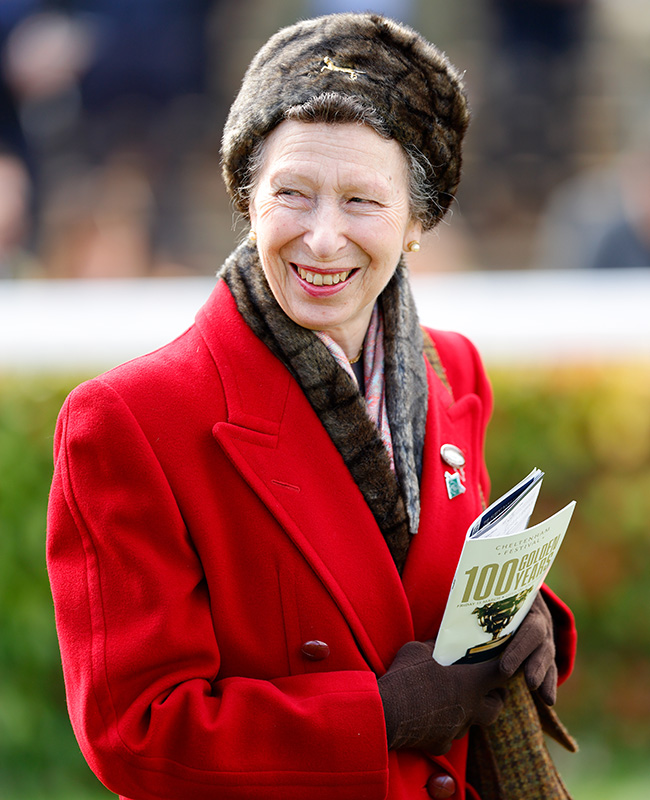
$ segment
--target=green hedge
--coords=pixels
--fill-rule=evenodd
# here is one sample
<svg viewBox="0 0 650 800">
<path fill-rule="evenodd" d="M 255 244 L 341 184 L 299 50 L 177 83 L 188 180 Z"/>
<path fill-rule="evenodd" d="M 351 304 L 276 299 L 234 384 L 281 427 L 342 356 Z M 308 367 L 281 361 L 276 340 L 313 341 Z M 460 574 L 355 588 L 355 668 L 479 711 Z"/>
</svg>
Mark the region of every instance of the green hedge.
<svg viewBox="0 0 650 800">
<path fill-rule="evenodd" d="M 573 607 L 580 635 L 576 673 L 559 696 L 562 715 L 580 735 L 599 738 L 605 746 L 650 753 L 650 607 L 649 603 L 650 569 L 650 363 L 521 371 L 492 371 L 496 405 L 489 436 L 488 459 L 495 492 L 500 492 L 537 465 L 547 473 L 538 506 L 540 515 L 551 513 L 571 499 L 578 500 L 575 514 L 548 582 Z"/>
<path fill-rule="evenodd" d="M 491 370 L 497 405 L 489 435 L 488 459 L 496 495 L 537 466 L 547 473 L 539 504 L 539 515 L 554 511 L 571 498 L 579 504 L 549 582 L 574 608 L 580 632 L 579 659 L 574 677 L 560 693 L 559 709 L 577 737 L 600 742 L 605 749 L 623 745 L 627 752 L 650 750 L 650 610 L 647 603 L 650 576 L 650 365 L 523 370 Z M 60 665 L 44 559 L 45 513 L 51 470 L 52 436 L 56 415 L 68 390 L 80 380 L 80 376 L 0 376 L 0 720 L 0 796 L 12 797 L 67 796 L 106 796 L 85 766 L 72 735 L 65 711 Z"/>
<path fill-rule="evenodd" d="M 56 415 L 68 391 L 77 381 L 71 378 L 42 376 L 26 379 L 0 376 L 0 760 L 0 797 L 36 798 L 47 789 L 53 792 L 67 788 L 73 798 L 76 789 L 87 799 L 97 790 L 98 783 L 85 765 L 74 740 L 66 714 L 59 655 L 54 626 L 52 603 L 45 567 L 45 524 L 47 497 L 52 471 L 52 441 Z"/>
</svg>

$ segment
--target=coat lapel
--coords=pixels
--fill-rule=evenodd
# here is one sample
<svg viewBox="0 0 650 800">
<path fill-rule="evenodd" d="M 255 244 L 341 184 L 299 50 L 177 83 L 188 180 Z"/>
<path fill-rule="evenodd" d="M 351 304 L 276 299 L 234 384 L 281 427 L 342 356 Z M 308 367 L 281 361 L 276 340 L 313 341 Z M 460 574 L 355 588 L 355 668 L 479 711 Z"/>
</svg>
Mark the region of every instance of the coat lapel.
<svg viewBox="0 0 650 800">
<path fill-rule="evenodd" d="M 236 468 L 287 533 L 328 590 L 352 630 L 370 666 L 381 673 L 402 644 L 414 637 L 411 616 L 404 589 L 383 537 L 363 497 L 334 445 L 299 387 L 284 366 L 252 332 L 241 317 L 225 284 L 221 280 L 211 298 L 196 320 L 219 368 L 227 401 L 228 419 L 215 423 L 214 435 Z"/>
<path fill-rule="evenodd" d="M 481 510 L 479 481 L 482 459 L 482 402 L 476 394 L 465 395 L 455 402 L 436 374 L 428 367 L 429 396 L 421 489 L 421 514 L 419 531 L 413 538 L 402 577 L 412 614 L 415 637 L 420 640 L 434 638 L 438 630 L 467 528 Z M 462 450 L 468 460 L 464 469 L 465 493 L 452 499 L 448 496 L 444 473 L 451 468 L 442 461 L 440 450 L 444 443 L 454 444 Z"/>
</svg>

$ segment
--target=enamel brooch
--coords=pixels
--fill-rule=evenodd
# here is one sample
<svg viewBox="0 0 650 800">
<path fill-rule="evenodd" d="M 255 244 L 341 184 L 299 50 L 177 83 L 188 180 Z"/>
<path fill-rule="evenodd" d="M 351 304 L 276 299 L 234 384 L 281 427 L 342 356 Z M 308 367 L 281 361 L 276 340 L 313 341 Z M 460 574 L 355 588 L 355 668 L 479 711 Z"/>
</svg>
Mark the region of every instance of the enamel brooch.
<svg viewBox="0 0 650 800">
<path fill-rule="evenodd" d="M 445 470 L 444 474 L 447 492 L 449 499 L 451 500 L 465 492 L 466 488 L 463 482 L 465 479 L 464 468 L 466 461 L 465 457 L 461 449 L 453 444 L 447 443 L 442 445 L 440 452 L 443 461 L 451 470 Z"/>
</svg>

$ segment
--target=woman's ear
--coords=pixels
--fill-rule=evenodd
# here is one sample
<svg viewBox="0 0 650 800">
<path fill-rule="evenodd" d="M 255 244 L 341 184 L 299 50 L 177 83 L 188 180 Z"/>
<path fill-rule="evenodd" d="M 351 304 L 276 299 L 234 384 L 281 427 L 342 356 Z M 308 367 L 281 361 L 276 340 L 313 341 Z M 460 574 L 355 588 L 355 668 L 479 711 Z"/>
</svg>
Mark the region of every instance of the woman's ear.
<svg viewBox="0 0 650 800">
<path fill-rule="evenodd" d="M 250 227 L 254 230 L 256 227 L 257 216 L 255 206 L 251 197 L 248 204 L 248 215 L 250 223 Z"/>
</svg>

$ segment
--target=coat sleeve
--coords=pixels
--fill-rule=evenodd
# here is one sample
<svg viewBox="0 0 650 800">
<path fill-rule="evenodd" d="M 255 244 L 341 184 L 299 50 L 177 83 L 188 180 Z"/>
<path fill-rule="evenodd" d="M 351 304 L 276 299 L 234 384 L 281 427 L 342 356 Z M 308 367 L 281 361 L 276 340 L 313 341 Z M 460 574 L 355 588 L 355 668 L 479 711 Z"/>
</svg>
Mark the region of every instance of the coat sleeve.
<svg viewBox="0 0 650 800">
<path fill-rule="evenodd" d="M 150 444 L 127 405 L 111 387 L 96 380 L 76 390 L 62 408 L 55 436 L 55 469 L 48 514 L 47 555 L 71 721 L 83 754 L 98 777 L 111 791 L 140 800 L 238 798 L 351 798 L 384 798 L 388 779 L 384 720 L 375 674 L 361 670 L 313 673 L 263 680 L 241 677 L 219 678 L 220 656 L 204 574 L 167 478 Z"/>
<path fill-rule="evenodd" d="M 568 606 L 547 586 L 543 585 L 541 590 L 553 618 L 556 646 L 556 660 L 558 671 L 558 683 L 561 684 L 567 680 L 573 670 L 576 656 L 577 642 L 577 634 L 574 615 Z"/>
</svg>

